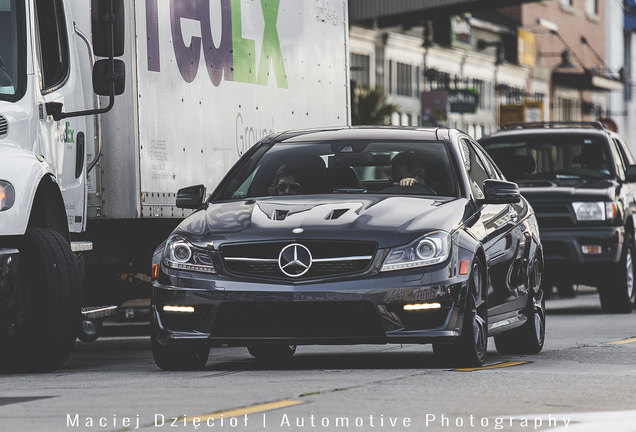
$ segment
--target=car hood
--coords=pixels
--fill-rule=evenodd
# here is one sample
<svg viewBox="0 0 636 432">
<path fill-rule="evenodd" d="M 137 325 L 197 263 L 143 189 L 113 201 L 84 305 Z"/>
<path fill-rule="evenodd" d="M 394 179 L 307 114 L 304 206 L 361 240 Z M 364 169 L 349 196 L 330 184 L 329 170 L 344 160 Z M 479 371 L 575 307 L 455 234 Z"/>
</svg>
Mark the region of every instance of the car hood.
<svg viewBox="0 0 636 432">
<path fill-rule="evenodd" d="M 518 182 L 521 192 L 531 203 L 541 201 L 553 201 L 566 202 L 600 200 L 611 199 L 618 184 L 610 180 L 563 179 L 560 180 L 550 180 L 522 181 Z"/>
<path fill-rule="evenodd" d="M 208 244 L 212 242 L 216 248 L 227 242 L 244 242 L 248 241 L 330 239 L 377 242 L 380 247 L 389 247 L 407 243 L 422 234 L 435 230 L 454 231 L 461 222 L 469 200 L 463 199 L 408 197 L 359 196 L 336 199 L 332 196 L 328 198 L 306 197 L 281 197 L 274 199 L 219 203 L 210 203 L 184 220 L 173 233 L 183 235 L 196 243 Z"/>
</svg>

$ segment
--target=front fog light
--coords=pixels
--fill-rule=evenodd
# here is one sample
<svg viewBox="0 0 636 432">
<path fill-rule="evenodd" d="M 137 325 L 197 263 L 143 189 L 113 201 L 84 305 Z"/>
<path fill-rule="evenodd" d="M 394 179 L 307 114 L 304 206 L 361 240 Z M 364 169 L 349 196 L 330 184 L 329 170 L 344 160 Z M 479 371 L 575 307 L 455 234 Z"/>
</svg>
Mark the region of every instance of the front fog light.
<svg viewBox="0 0 636 432">
<path fill-rule="evenodd" d="M 165 305 L 167 306 L 163 306 L 163 311 L 170 312 L 175 312 L 192 313 L 195 311 L 194 307 L 188 306 L 179 306 Z"/>
<path fill-rule="evenodd" d="M 442 308 L 440 303 L 423 303 L 421 304 L 408 304 L 403 306 L 404 311 L 423 310 L 434 309 L 438 309 Z"/>
</svg>

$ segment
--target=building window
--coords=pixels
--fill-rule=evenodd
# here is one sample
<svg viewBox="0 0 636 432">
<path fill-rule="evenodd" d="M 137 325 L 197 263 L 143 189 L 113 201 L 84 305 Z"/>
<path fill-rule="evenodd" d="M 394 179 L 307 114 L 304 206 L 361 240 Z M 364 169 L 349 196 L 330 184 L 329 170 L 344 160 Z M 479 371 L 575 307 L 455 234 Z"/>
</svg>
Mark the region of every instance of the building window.
<svg viewBox="0 0 636 432">
<path fill-rule="evenodd" d="M 403 96 L 412 96 L 412 66 L 402 63 L 397 62 L 397 94 Z"/>
<path fill-rule="evenodd" d="M 588 15 L 593 16 L 597 16 L 599 12 L 599 0 L 586 0 L 586 11 Z"/>
<path fill-rule="evenodd" d="M 390 60 L 389 59 L 388 66 L 388 90 L 389 94 L 392 94 L 393 92 L 393 62 Z"/>
<path fill-rule="evenodd" d="M 366 55 L 352 53 L 351 56 L 350 68 L 350 72 L 351 80 L 355 81 L 357 85 L 366 87 L 370 87 L 370 56 Z"/>
</svg>

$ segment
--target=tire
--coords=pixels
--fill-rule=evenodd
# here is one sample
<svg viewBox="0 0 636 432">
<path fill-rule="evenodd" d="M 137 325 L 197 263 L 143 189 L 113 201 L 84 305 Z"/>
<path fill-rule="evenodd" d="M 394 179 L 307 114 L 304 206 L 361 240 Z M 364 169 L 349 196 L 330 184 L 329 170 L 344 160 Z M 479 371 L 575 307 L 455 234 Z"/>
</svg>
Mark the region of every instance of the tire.
<svg viewBox="0 0 636 432">
<path fill-rule="evenodd" d="M 451 344 L 443 344 L 433 343 L 434 355 L 444 364 L 462 367 L 482 367 L 486 359 L 488 338 L 487 321 L 487 305 L 484 284 L 484 269 L 480 259 L 475 257 L 468 282 L 466 304 L 462 326 L 462 332 L 459 338 Z"/>
<path fill-rule="evenodd" d="M 282 361 L 290 358 L 295 354 L 297 346 L 288 344 L 273 344 L 269 345 L 254 345 L 248 347 L 248 352 L 255 358 L 260 361 L 264 361 L 268 362 L 275 361 Z"/>
<path fill-rule="evenodd" d="M 636 255 L 636 249 L 632 235 L 626 233 L 621 259 L 618 264 L 612 271 L 608 272 L 608 280 L 599 286 L 599 295 L 603 312 L 608 313 L 620 313 L 629 314 L 633 310 L 636 297 L 634 270 Z"/>
<path fill-rule="evenodd" d="M 578 292 L 578 285 L 572 283 L 567 281 L 558 282 L 556 286 L 557 288 L 557 292 L 560 298 L 575 298 Z"/>
<path fill-rule="evenodd" d="M 162 370 L 175 371 L 192 371 L 204 369 L 207 363 L 210 351 L 210 347 L 206 345 L 194 346 L 161 346 L 154 336 L 150 341 L 155 364 Z"/>
<path fill-rule="evenodd" d="M 98 339 L 102 324 L 102 320 L 81 320 L 79 332 L 77 337 L 80 341 L 85 342 L 93 342 Z"/>
<path fill-rule="evenodd" d="M 503 334 L 494 337 L 496 348 L 500 354 L 538 354 L 543 348 L 545 337 L 545 297 L 542 282 L 542 267 L 540 262 L 535 260 L 532 265 L 528 279 L 528 300 L 526 311 L 527 321 L 519 328 Z"/>
<path fill-rule="evenodd" d="M 7 317 L 1 317 L 0 340 L 2 347 L 0 355 L 0 369 L 12 372 L 51 372 L 61 367 L 68 358 L 74 346 L 77 334 L 77 324 L 80 320 L 81 294 L 81 277 L 76 258 L 71 250 L 69 243 L 57 232 L 45 228 L 27 228 L 25 235 L 16 239 L 15 246 L 20 252 L 20 258 L 16 296 Z"/>
</svg>

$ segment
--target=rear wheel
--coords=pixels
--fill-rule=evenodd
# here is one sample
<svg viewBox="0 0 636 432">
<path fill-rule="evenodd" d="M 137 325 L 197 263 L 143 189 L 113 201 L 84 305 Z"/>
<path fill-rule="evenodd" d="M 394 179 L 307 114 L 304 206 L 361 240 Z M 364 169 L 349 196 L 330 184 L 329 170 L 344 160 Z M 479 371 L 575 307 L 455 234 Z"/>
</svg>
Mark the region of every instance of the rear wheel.
<svg viewBox="0 0 636 432">
<path fill-rule="evenodd" d="M 291 358 L 296 353 L 296 345 L 284 344 L 272 344 L 270 345 L 254 345 L 248 347 L 248 352 L 259 361 L 278 361 Z"/>
<path fill-rule="evenodd" d="M 608 280 L 599 286 L 599 294 L 602 308 L 605 313 L 631 313 L 634 308 L 636 296 L 636 291 L 634 288 L 634 259 L 636 259 L 636 249 L 632 235 L 628 233 L 625 237 L 622 256 L 614 271 L 609 272 Z"/>
<path fill-rule="evenodd" d="M 537 354 L 542 350 L 545 338 L 545 298 L 542 286 L 542 267 L 539 261 L 535 260 L 532 265 L 528 279 L 528 302 L 526 310 L 527 321 L 518 329 L 499 335 L 494 338 L 497 351 L 502 354 Z"/>
<path fill-rule="evenodd" d="M 25 235 L 16 239 L 15 246 L 20 252 L 17 291 L 8 315 L 0 317 L 0 343 L 3 347 L 0 351 L 0 369 L 19 372 L 49 372 L 60 368 L 68 358 L 74 346 L 81 309 L 81 277 L 76 258 L 71 250 L 69 243 L 57 232 L 47 229 L 31 227 L 27 229 Z"/>
<path fill-rule="evenodd" d="M 157 366 L 163 370 L 179 370 L 183 371 L 192 370 L 202 370 L 206 366 L 210 351 L 210 347 L 206 345 L 196 346 L 163 346 L 157 341 L 155 337 L 152 337 L 151 342 L 153 357 Z"/>
<path fill-rule="evenodd" d="M 434 355 L 443 363 L 464 367 L 479 367 L 484 364 L 487 352 L 488 333 L 487 328 L 487 303 L 483 288 L 484 274 L 483 266 L 479 258 L 475 257 L 468 282 L 466 305 L 462 327 L 462 334 L 453 344 L 433 344 Z"/>
</svg>

